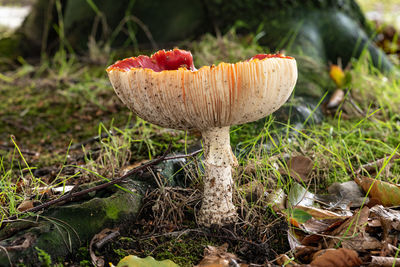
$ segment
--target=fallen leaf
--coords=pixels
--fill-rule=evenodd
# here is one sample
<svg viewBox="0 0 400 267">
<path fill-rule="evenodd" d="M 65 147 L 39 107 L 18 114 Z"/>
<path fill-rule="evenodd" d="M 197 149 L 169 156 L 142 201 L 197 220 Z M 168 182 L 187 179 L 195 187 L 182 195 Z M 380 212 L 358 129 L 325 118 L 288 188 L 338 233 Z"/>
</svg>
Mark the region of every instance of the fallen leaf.
<svg viewBox="0 0 400 267">
<path fill-rule="evenodd" d="M 299 225 L 299 223 L 304 223 L 313 218 L 312 217 L 308 212 L 296 208 L 291 212 L 291 216 L 290 218 L 295 220 L 295 226 Z"/>
<path fill-rule="evenodd" d="M 358 234 L 348 239 L 345 239 L 341 241 L 341 246 L 344 248 L 352 249 L 359 252 L 364 252 L 370 250 L 381 250 L 383 246 L 383 245 L 382 241 L 377 239 L 377 238 L 371 236 L 367 233 L 358 233 Z"/>
<path fill-rule="evenodd" d="M 343 245 L 343 242 L 347 242 L 345 246 L 353 248 L 355 246 L 359 245 L 358 243 L 366 241 L 369 237 L 369 235 L 365 233 L 365 229 L 368 223 L 369 214 L 370 214 L 369 208 L 365 205 L 360 211 L 356 212 L 353 216 L 349 218 L 344 222 L 340 226 L 329 233 L 329 235 L 337 237 L 338 238 L 333 238 L 327 243 L 327 247 L 330 248 L 336 247 L 338 245 Z M 376 240 L 368 240 L 372 242 Z"/>
<path fill-rule="evenodd" d="M 300 260 L 303 262 L 310 262 L 312 261 L 312 257 L 314 254 L 316 252 L 320 250 L 318 247 L 306 246 L 300 246 L 296 248 L 295 256 L 296 260 Z"/>
<path fill-rule="evenodd" d="M 357 253 L 353 250 L 341 248 L 339 249 L 328 249 L 317 252 L 313 255 L 313 260 L 310 264 L 310 266 L 315 267 L 351 267 L 360 266 L 362 262 Z"/>
<path fill-rule="evenodd" d="M 342 207 L 343 209 L 349 207 L 356 208 L 361 206 L 366 203 L 368 203 L 368 199 L 365 199 L 365 195 L 362 190 L 359 186 L 355 181 L 350 181 L 342 183 L 334 183 L 328 187 L 328 192 L 333 195 L 337 195 L 338 203 L 330 203 L 330 207 Z"/>
<path fill-rule="evenodd" d="M 334 212 L 327 210 L 322 209 L 313 207 L 308 207 L 300 205 L 299 205 L 295 207 L 297 208 L 296 209 L 304 210 L 303 211 L 308 213 L 312 217 L 316 219 L 322 220 L 325 219 L 345 219 L 350 217 L 350 216 L 346 214 L 342 214 Z"/>
<path fill-rule="evenodd" d="M 288 194 L 288 199 L 287 197 L 288 202 L 287 207 L 294 207 L 300 205 L 306 207 L 316 206 L 315 205 L 314 199 L 315 195 L 314 194 L 308 191 L 304 187 L 297 183 L 293 183 L 290 190 Z"/>
<path fill-rule="evenodd" d="M 343 220 L 332 220 L 322 220 L 321 223 L 325 223 L 328 224 L 328 222 L 332 222 L 332 223 L 325 228 L 324 230 L 320 224 L 319 228 L 320 227 L 319 231 L 317 231 L 313 234 L 305 236 L 301 241 L 301 244 L 305 246 L 307 246 L 313 244 L 317 244 L 323 237 L 323 235 L 332 231 L 338 227 L 343 223 Z M 305 228 L 308 226 L 304 226 Z M 312 223 L 311 221 L 310 224 Z"/>
<path fill-rule="evenodd" d="M 343 222 L 344 219 L 340 218 L 336 219 L 319 219 L 311 218 L 302 225 L 302 227 L 306 232 L 311 233 L 321 233 L 331 228 L 332 225 L 337 223 L 338 222 Z"/>
<path fill-rule="evenodd" d="M 179 267 L 179 266 L 170 260 L 157 261 L 152 257 L 149 256 L 145 258 L 140 258 L 136 256 L 132 255 L 130 255 L 125 257 L 118 263 L 117 267 Z"/>
<path fill-rule="evenodd" d="M 398 185 L 383 181 L 363 176 L 355 178 L 355 182 L 361 186 L 365 192 L 369 192 L 369 197 L 377 200 L 384 206 L 400 206 L 400 188 Z"/>
<path fill-rule="evenodd" d="M 204 253 L 204 257 L 199 264 L 194 267 L 228 267 L 232 265 L 233 263 L 233 266 L 243 266 L 245 265 L 240 265 L 236 263 L 240 260 L 234 254 L 227 252 L 228 246 L 227 242 L 221 246 L 216 247 L 214 246 L 207 246 L 205 249 Z"/>
<path fill-rule="evenodd" d="M 287 163 L 288 170 L 282 169 L 279 170 L 281 174 L 288 175 L 295 179 L 297 181 L 301 183 L 302 182 L 306 182 L 309 180 L 309 176 L 313 168 L 314 163 L 310 158 L 303 156 L 296 156 L 291 158 L 290 158 Z"/>
<path fill-rule="evenodd" d="M 357 232 L 364 231 L 366 226 L 367 225 L 370 211 L 368 207 L 363 207 L 360 211 L 356 212 L 355 213 L 352 217 L 348 218 L 344 223 L 337 228 L 331 232 L 331 235 L 336 236 L 351 236 Z"/>
<path fill-rule="evenodd" d="M 33 200 L 24 200 L 17 208 L 18 211 L 22 212 L 30 209 L 34 207 L 34 203 Z"/>
<path fill-rule="evenodd" d="M 371 221 L 371 227 L 374 227 L 381 226 L 381 223 L 382 219 L 390 222 L 392 228 L 398 231 L 400 231 L 400 211 L 387 208 L 384 207 L 380 205 L 376 205 L 370 209 L 371 213 L 375 215 L 377 217 L 376 219 Z M 372 224 L 375 222 L 375 225 Z M 370 226 L 370 221 L 369 224 Z"/>
<path fill-rule="evenodd" d="M 291 267 L 298 266 L 294 261 L 293 263 L 293 259 L 289 258 L 287 255 L 283 254 L 279 255 L 276 259 L 276 263 L 280 266 L 284 266 Z"/>
<path fill-rule="evenodd" d="M 285 194 L 283 189 L 281 188 L 279 188 L 270 193 L 266 193 L 266 198 L 267 204 L 272 206 L 273 210 L 277 212 L 278 211 L 283 211 L 285 208 L 286 194 Z"/>
</svg>

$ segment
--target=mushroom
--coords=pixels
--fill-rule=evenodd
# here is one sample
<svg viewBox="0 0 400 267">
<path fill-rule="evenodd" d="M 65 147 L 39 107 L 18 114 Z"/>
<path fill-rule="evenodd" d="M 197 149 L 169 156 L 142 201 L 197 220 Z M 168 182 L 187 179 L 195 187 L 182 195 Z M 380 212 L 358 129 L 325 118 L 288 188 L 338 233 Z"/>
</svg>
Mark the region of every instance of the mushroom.
<svg viewBox="0 0 400 267">
<path fill-rule="evenodd" d="M 231 149 L 229 132 L 230 126 L 254 121 L 262 118 L 272 113 L 287 101 L 295 85 L 297 78 L 297 66 L 294 58 L 278 54 L 274 55 L 266 54 L 257 55 L 249 60 L 233 64 L 221 63 L 216 66 L 205 66 L 196 71 L 191 53 L 183 50 L 175 49 L 170 51 L 161 50 L 149 57 L 145 56 L 132 57 L 117 62 L 107 68 L 108 75 L 117 95 L 133 112 L 143 119 L 160 126 L 185 130 L 197 129 L 202 133 L 205 161 L 204 190 L 202 204 L 198 217 L 198 223 L 205 226 L 209 226 L 213 224 L 221 225 L 235 222 L 237 218 L 237 212 L 232 200 L 233 187 L 232 172 L 232 166 L 236 165 L 237 161 Z"/>
</svg>

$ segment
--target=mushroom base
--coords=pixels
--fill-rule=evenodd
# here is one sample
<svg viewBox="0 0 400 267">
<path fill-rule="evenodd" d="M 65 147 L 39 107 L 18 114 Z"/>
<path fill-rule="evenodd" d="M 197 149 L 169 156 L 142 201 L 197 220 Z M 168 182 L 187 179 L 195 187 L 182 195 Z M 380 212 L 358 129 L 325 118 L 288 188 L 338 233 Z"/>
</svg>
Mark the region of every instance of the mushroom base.
<svg viewBox="0 0 400 267">
<path fill-rule="evenodd" d="M 232 166 L 215 166 L 206 164 L 206 176 L 204 179 L 204 195 L 201 208 L 198 217 L 198 224 L 209 227 L 214 224 L 221 225 L 232 223 L 236 221 L 237 217 L 236 209 L 232 202 L 233 181 L 231 174 Z"/>
<path fill-rule="evenodd" d="M 232 201 L 233 190 L 234 186 L 232 178 L 232 165 L 236 165 L 237 161 L 231 150 L 229 132 L 229 127 L 217 127 L 202 132 L 205 157 L 205 164 L 204 191 L 202 203 L 198 218 L 198 224 L 205 226 L 210 226 L 214 224 L 221 225 L 235 222 L 237 219 L 237 214 L 236 209 Z"/>
</svg>

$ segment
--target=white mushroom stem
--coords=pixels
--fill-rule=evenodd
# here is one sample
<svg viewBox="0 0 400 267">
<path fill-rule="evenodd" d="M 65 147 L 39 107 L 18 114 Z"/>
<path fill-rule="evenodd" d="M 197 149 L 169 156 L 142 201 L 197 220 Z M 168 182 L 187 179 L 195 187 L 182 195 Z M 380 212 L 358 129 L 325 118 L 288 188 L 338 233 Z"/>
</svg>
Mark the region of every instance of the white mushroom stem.
<svg viewBox="0 0 400 267">
<path fill-rule="evenodd" d="M 233 155 L 230 143 L 229 126 L 227 127 L 216 127 L 202 131 L 203 143 L 205 159 L 204 195 L 198 219 L 199 224 L 206 226 L 214 224 L 220 225 L 234 222 L 237 218 L 237 213 L 232 201 L 233 190 L 234 186 L 232 176 L 232 166 L 237 165 L 236 157 Z"/>
</svg>

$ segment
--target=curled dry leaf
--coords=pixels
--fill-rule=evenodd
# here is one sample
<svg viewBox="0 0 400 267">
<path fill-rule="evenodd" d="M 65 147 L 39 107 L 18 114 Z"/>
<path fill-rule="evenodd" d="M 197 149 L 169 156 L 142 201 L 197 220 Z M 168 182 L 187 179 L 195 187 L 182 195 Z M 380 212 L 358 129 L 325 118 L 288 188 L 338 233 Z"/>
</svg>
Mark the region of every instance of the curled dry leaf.
<svg viewBox="0 0 400 267">
<path fill-rule="evenodd" d="M 364 231 L 366 224 L 367 226 L 369 216 L 369 212 L 370 212 L 368 207 L 364 207 L 364 208 L 357 212 L 351 217 L 347 219 L 344 223 L 334 230 L 332 231 L 331 235 L 338 236 L 344 236 L 342 235 L 350 236 L 356 233 L 357 232 Z"/>
<path fill-rule="evenodd" d="M 365 192 L 369 192 L 369 197 L 372 198 L 384 206 L 400 206 L 400 186 L 398 185 L 383 181 L 378 180 L 363 176 L 355 177 L 355 182 L 361 186 Z"/>
<path fill-rule="evenodd" d="M 362 262 L 357 253 L 353 250 L 341 248 L 339 249 L 332 249 L 322 250 L 314 254 L 313 259 L 309 266 L 316 267 L 353 267 L 360 266 Z"/>
<path fill-rule="evenodd" d="M 392 228 L 398 231 L 400 231 L 400 211 L 387 208 L 384 208 L 384 207 L 380 205 L 376 205 L 370 209 L 371 213 L 373 213 L 377 219 L 371 221 L 371 227 L 377 227 L 381 226 L 381 220 L 388 221 L 390 222 Z M 375 223 L 375 225 L 372 224 Z"/>
<path fill-rule="evenodd" d="M 346 247 L 351 247 L 356 246 L 358 242 L 363 241 L 362 237 L 366 237 L 365 229 L 367 225 L 370 211 L 368 207 L 364 207 L 364 208 L 357 212 L 357 210 L 352 217 L 348 218 L 345 222 L 331 232 L 329 235 L 339 237 L 329 241 L 326 245 L 330 248 L 335 247 L 343 242 L 341 240 L 345 239 Z"/>
</svg>

